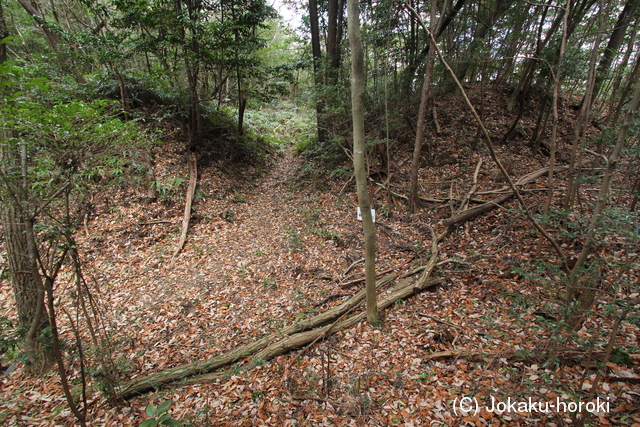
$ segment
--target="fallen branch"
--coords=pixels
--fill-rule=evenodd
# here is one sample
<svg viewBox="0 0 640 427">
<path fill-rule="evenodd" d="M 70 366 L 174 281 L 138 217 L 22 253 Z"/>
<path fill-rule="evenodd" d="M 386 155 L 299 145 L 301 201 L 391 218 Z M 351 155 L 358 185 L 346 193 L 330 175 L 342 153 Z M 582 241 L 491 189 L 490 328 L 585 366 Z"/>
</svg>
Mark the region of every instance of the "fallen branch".
<svg viewBox="0 0 640 427">
<path fill-rule="evenodd" d="M 452 201 L 459 201 L 459 198 L 450 198 L 452 197 L 444 198 L 437 198 L 423 197 L 419 197 L 420 201 L 431 203 L 437 203 L 441 204 L 444 203 L 448 203 Z M 375 182 L 375 184 L 390 192 L 394 196 L 401 199 L 408 200 L 408 196 L 393 191 L 389 189 L 383 184 L 379 182 Z M 475 203 L 484 203 L 485 200 L 474 198 L 468 200 Z"/>
<path fill-rule="evenodd" d="M 366 259 L 362 258 L 355 261 L 343 272 L 344 275 L 348 274 L 351 269 L 356 265 L 359 263 L 364 262 L 364 260 Z"/>
<path fill-rule="evenodd" d="M 477 190 L 478 175 L 483 162 L 482 158 L 480 158 L 476 166 L 473 177 L 473 185 L 467 193 L 462 199 L 458 212 L 468 209 L 469 202 Z"/>
<path fill-rule="evenodd" d="M 307 319 L 302 319 L 289 327 L 223 354 L 206 360 L 197 361 L 134 379 L 122 385 L 117 398 L 126 399 L 169 383 L 188 384 L 207 382 L 222 377 L 223 373 L 213 371 L 251 356 L 253 361 L 247 366 L 255 366 L 258 362 L 267 361 L 282 354 L 310 343 L 322 336 L 332 334 L 366 319 L 366 312 L 362 311 L 345 320 L 334 323 L 364 300 L 366 290 L 362 289 L 346 302 L 332 309 Z M 380 311 L 396 303 L 396 301 L 405 299 L 438 284 L 439 280 L 429 277 L 437 263 L 438 244 L 448 232 L 444 231 L 438 238 L 432 230 L 432 249 L 430 258 L 422 275 L 416 280 L 406 279 L 402 281 L 377 303 Z M 377 289 L 395 280 L 397 275 L 393 273 L 376 282 Z"/>
<path fill-rule="evenodd" d="M 294 324 L 280 331 L 267 336 L 223 354 L 209 359 L 193 362 L 149 375 L 145 377 L 134 379 L 123 385 L 117 397 L 121 399 L 127 399 L 136 395 L 165 384 L 180 380 L 184 378 L 213 371 L 249 356 L 267 347 L 281 337 L 302 333 L 306 331 L 321 327 L 332 322 L 350 310 L 362 301 L 365 296 L 364 288 L 348 300 L 340 305 L 310 318 L 300 320 Z M 390 274 L 377 282 L 377 287 L 381 287 L 396 279 L 396 274 Z M 304 334 L 297 338 L 304 342 Z"/>
<path fill-rule="evenodd" d="M 464 88 L 448 63 L 444 58 L 437 44 L 436 39 L 424 23 L 417 11 L 405 0 L 405 5 L 410 12 L 415 16 L 418 22 L 429 36 L 432 44 L 441 62 L 445 67 L 454 81 L 471 113 L 481 129 L 488 149 L 492 158 L 501 172 L 515 196 L 518 200 L 524 213 L 535 228 L 552 246 L 566 267 L 567 258 L 565 253 L 558 243 L 540 223 L 534 217 L 528 207 L 521 195 L 516 185 L 498 157 L 491 138 L 482 120 L 468 97 Z"/>
<path fill-rule="evenodd" d="M 173 224 L 173 222 L 168 220 L 155 220 L 157 221 L 139 222 L 138 225 L 148 225 L 167 224 Z"/>
<path fill-rule="evenodd" d="M 184 246 L 186 240 L 191 214 L 192 204 L 195 193 L 195 191 L 197 180 L 197 157 L 195 152 L 190 152 L 189 164 L 190 176 L 187 190 L 185 207 L 184 212 L 181 235 L 177 248 L 173 254 L 173 259 L 177 256 Z"/>
<path fill-rule="evenodd" d="M 520 361 L 528 363 L 535 363 L 541 360 L 548 360 L 549 354 L 537 354 L 525 355 L 512 350 L 497 352 L 490 352 L 479 350 L 448 350 L 429 354 L 423 358 L 423 362 L 433 360 L 456 359 L 464 359 L 476 362 L 480 362 L 491 359 L 500 358 L 504 358 L 511 361 Z M 578 364 L 586 362 L 586 352 L 578 350 L 565 349 L 557 351 L 556 357 L 564 363 L 572 363 Z M 605 351 L 593 353 L 592 358 L 600 361 L 604 361 Z M 638 357 L 638 355 L 630 355 Z"/>
<path fill-rule="evenodd" d="M 443 221 L 443 225 L 448 227 L 460 224 L 472 218 L 496 208 L 505 202 L 517 195 L 515 191 L 510 191 L 499 196 L 481 205 L 463 211 Z M 549 167 L 544 167 L 520 177 L 515 183 L 516 186 L 522 186 L 528 184 L 545 175 L 548 173 Z M 567 168 L 555 168 L 556 172 Z"/>
<path fill-rule="evenodd" d="M 352 286 L 365 280 L 365 276 L 360 278 L 354 279 L 347 282 L 342 283 L 338 284 L 343 288 L 351 287 Z M 376 274 L 376 275 L 380 275 L 387 274 L 393 271 L 393 269 L 386 269 L 388 270 L 381 271 Z"/>
<path fill-rule="evenodd" d="M 505 202 L 515 196 L 515 193 L 511 192 L 503 195 L 492 200 L 479 206 L 472 208 L 466 210 L 443 221 L 443 225 L 448 227 L 462 223 L 474 217 L 496 208 L 501 204 Z"/>
</svg>

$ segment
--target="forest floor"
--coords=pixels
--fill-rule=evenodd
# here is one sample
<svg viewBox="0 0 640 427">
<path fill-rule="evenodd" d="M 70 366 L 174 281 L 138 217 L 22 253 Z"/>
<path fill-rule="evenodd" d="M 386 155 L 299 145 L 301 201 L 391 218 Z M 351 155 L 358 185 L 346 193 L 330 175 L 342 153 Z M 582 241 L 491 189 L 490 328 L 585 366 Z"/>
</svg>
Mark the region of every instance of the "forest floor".
<svg viewBox="0 0 640 427">
<path fill-rule="evenodd" d="M 89 399 L 88 424 L 92 426 L 138 426 L 146 417 L 145 408 L 171 399 L 170 414 L 190 426 L 349 426 L 564 425 L 572 420 L 571 403 L 600 403 L 587 425 L 640 425 L 640 385 L 619 378 L 638 377 L 638 364 L 629 367 L 609 362 L 594 391 L 595 369 L 585 368 L 578 359 L 547 365 L 550 349 L 585 351 L 577 344 L 558 342 L 548 323 L 536 314 L 563 284 L 561 274 L 543 280 L 526 274 L 534 270 L 538 237 L 513 200 L 498 209 L 456 228 L 439 247 L 438 287 L 401 302 L 382 312 L 382 324 L 375 327 L 363 322 L 298 351 L 286 354 L 246 371 L 240 362 L 226 371 L 226 377 L 203 384 L 162 388 L 111 407 L 97 393 Z M 305 179 L 305 158 L 293 155 L 293 146 L 286 146 L 263 166 L 226 166 L 202 168 L 187 243 L 175 260 L 172 255 L 179 236 L 183 207 L 177 196 L 147 202 L 139 190 L 130 189 L 96 198 L 86 232 L 79 233 L 78 243 L 114 346 L 112 356 L 123 381 L 223 353 L 337 304 L 361 289 L 362 283 L 343 285 L 362 276 L 363 245 L 353 182 L 322 175 Z M 430 227 L 443 232 L 441 220 L 452 215 L 452 203 L 433 203 L 409 215 L 405 205 L 392 206 L 385 191 L 371 187 L 376 211 L 377 271 L 389 270 L 402 274 L 427 262 L 431 240 Z M 30 379 L 18 368 L 0 379 L 0 423 L 5 426 L 75 426 L 55 373 L 40 379 Z M 450 152 L 451 161 L 421 170 L 421 195 L 444 198 L 463 195 L 470 188 L 473 171 L 480 157 L 486 157 L 478 179 L 479 191 L 505 187 L 484 150 Z M 157 179 L 164 182 L 187 175 L 188 167 L 178 147 L 166 144 L 156 152 Z M 500 155 L 510 158 L 512 175 L 519 176 L 544 166 L 544 159 L 503 146 Z M 603 339 L 596 346 L 601 349 L 613 322 L 603 316 L 592 316 L 578 335 Z M 623 322 L 617 346 L 632 349 L 638 346 L 639 330 Z M 544 179 L 528 187 L 527 202 L 540 207 L 546 194 Z M 5 315 L 12 313 L 10 286 L 4 279 L 0 288 L 0 307 Z M 408 176 L 407 162 L 394 169 L 394 188 L 402 189 Z M 451 350 L 450 357 L 430 360 L 431 353 Z M 68 323 L 61 317 L 62 330 L 72 343 Z M 541 259 L 556 261 L 546 248 Z M 508 411 L 491 411 L 493 403 Z M 71 304 L 71 299 L 61 298 L 60 305 Z M 410 156 L 408 146 L 398 156 Z"/>
</svg>

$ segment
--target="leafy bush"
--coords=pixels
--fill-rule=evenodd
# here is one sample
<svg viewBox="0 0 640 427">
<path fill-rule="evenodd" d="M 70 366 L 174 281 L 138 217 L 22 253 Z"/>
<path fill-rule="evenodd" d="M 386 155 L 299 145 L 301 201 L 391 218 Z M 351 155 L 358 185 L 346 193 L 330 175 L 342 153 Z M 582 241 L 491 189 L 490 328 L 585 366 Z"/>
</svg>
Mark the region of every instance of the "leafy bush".
<svg viewBox="0 0 640 427">
<path fill-rule="evenodd" d="M 150 405 L 146 406 L 146 413 L 150 418 L 147 419 L 140 424 L 140 427 L 154 427 L 159 425 L 172 426 L 178 426 L 182 424 L 181 422 L 173 417 L 167 412 L 172 404 L 172 400 L 168 400 L 163 402 L 156 406 Z"/>
</svg>

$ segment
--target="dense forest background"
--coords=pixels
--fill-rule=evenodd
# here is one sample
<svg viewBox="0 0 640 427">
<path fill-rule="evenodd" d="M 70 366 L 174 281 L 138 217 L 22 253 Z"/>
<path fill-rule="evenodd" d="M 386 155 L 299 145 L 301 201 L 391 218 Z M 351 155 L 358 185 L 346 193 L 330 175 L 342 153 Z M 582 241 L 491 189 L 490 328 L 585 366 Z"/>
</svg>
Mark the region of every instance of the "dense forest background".
<svg viewBox="0 0 640 427">
<path fill-rule="evenodd" d="M 301 19 L 294 29 L 264 0 L 0 0 L 0 205 L 3 239 L 0 255 L 0 423 L 7 426 L 100 425 L 373 425 L 640 425 L 639 353 L 640 155 L 638 109 L 640 101 L 640 0 L 515 2 L 508 0 L 367 1 L 317 0 L 286 2 Z M 581 402 L 593 405 L 492 411 L 491 402 Z M 375 213 L 375 270 L 367 231 L 369 202 Z M 378 292 L 375 305 L 362 287 Z M 364 227 L 356 218 L 356 207 L 363 208 Z"/>
</svg>

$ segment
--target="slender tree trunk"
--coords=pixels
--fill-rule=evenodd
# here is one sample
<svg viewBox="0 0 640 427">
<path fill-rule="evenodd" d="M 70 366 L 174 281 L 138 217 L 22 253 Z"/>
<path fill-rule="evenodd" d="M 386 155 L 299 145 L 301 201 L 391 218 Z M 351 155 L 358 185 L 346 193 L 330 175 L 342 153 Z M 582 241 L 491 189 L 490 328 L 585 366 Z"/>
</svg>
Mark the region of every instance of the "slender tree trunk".
<svg viewBox="0 0 640 427">
<path fill-rule="evenodd" d="M 602 179 L 597 202 L 587 229 L 584 245 L 570 273 L 569 282 L 567 289 L 567 303 L 572 302 L 579 293 L 578 283 L 580 278 L 579 272 L 590 254 L 597 237 L 596 234 L 599 222 L 606 206 L 611 186 L 613 175 L 617 168 L 621 153 L 626 141 L 628 133 L 640 103 L 640 82 L 636 82 L 636 87 L 634 96 L 626 114 L 624 122 L 618 134 L 614 148 L 607 160 L 604 175 Z M 581 300 L 580 308 L 585 311 L 591 308 L 584 305 Z M 572 319 L 580 319 L 582 312 L 571 316 Z M 575 322 L 572 326 L 576 327 Z"/>
<path fill-rule="evenodd" d="M 117 64 L 113 63 L 114 62 L 109 61 L 109 66 L 111 67 L 115 74 L 119 84 L 120 94 L 120 99 L 125 121 L 129 121 L 128 114 L 128 96 L 124 79 L 118 68 Z"/>
<path fill-rule="evenodd" d="M 569 165 L 567 189 L 562 207 L 566 210 L 571 209 L 577 191 L 576 174 L 576 163 L 578 156 L 578 151 L 588 129 L 592 103 L 595 80 L 595 68 L 601 40 L 601 36 L 605 23 L 604 18 L 606 14 L 603 3 L 600 8 L 598 29 L 595 42 L 590 59 L 587 86 L 577 121 Z"/>
<path fill-rule="evenodd" d="M 238 66 L 236 70 L 237 83 L 238 99 L 238 127 L 237 129 L 238 135 L 242 136 L 244 132 L 243 131 L 243 126 L 244 116 L 246 105 L 246 98 L 244 94 L 242 81 L 240 67 Z"/>
<path fill-rule="evenodd" d="M 627 0 L 623 9 L 620 14 L 612 32 L 607 46 L 604 51 L 602 58 L 598 66 L 593 92 L 590 100 L 591 106 L 598 96 L 602 85 L 607 76 L 614 58 L 621 46 L 628 27 L 632 20 L 637 9 L 640 4 L 640 0 Z"/>
<path fill-rule="evenodd" d="M 626 51 L 622 60 L 617 68 L 616 75 L 612 82 L 610 94 L 608 101 L 609 107 L 609 115 L 614 109 L 618 96 L 625 72 L 630 64 L 631 55 L 635 50 L 635 44 L 638 33 L 638 26 L 640 23 L 640 17 L 635 20 L 634 27 L 631 29 Z M 612 117 L 610 114 L 609 119 Z"/>
<path fill-rule="evenodd" d="M 543 98 L 542 102 L 534 130 L 529 144 L 532 149 L 533 156 L 537 155 L 540 148 L 544 131 L 549 114 L 549 108 L 548 110 L 549 101 L 549 97 L 545 95 Z"/>
<path fill-rule="evenodd" d="M 370 324 L 378 324 L 380 320 L 377 305 L 377 296 L 375 284 L 375 235 L 369 200 L 367 177 L 365 171 L 365 151 L 364 108 L 365 80 L 364 57 L 359 19 L 359 7 L 358 0 L 348 0 L 348 30 L 351 52 L 352 66 L 351 91 L 352 101 L 353 133 L 354 147 L 353 145 L 354 173 L 356 178 L 357 194 L 362 217 L 365 245 L 365 270 L 367 317 Z"/>
<path fill-rule="evenodd" d="M 631 193 L 632 199 L 629 206 L 629 212 L 634 212 L 638 202 L 640 195 L 640 177 L 637 177 L 633 185 L 632 184 Z"/>
<path fill-rule="evenodd" d="M 568 34 L 568 19 L 571 7 L 571 0 L 567 0 L 564 11 L 563 22 L 563 30 L 555 74 L 553 82 L 552 118 L 552 133 L 550 141 L 550 151 L 547 198 L 544 207 L 544 214 L 548 215 L 550 211 L 553 200 L 555 189 L 554 172 L 556 158 L 557 138 L 557 134 L 559 118 L 558 108 L 559 94 L 561 87 L 563 62 Z M 540 235 L 537 252 L 538 258 L 540 255 L 544 238 Z"/>
<path fill-rule="evenodd" d="M 327 40 L 326 44 L 327 56 L 327 82 L 331 85 L 337 83 L 338 75 L 338 69 L 340 62 L 340 51 L 338 46 L 339 26 L 341 19 L 338 15 L 342 15 L 342 1 L 336 0 L 328 0 L 328 7 Z"/>
<path fill-rule="evenodd" d="M 409 209 L 413 214 L 419 206 L 418 180 L 422 142 L 424 135 L 428 106 L 431 96 L 431 86 L 435 57 L 435 49 L 430 49 L 427 61 L 425 75 L 421 92 L 421 98 L 417 123 L 416 136 L 412 161 L 410 188 Z M 436 24 L 436 2 L 432 2 L 430 22 L 432 33 L 435 29 Z"/>
<path fill-rule="evenodd" d="M 44 311 L 44 291 L 35 279 L 39 277 L 36 247 L 29 244 L 29 236 L 33 237 L 33 228 L 27 226 L 33 222 L 28 221 L 28 208 L 26 164 L 26 147 L 20 152 L 14 147 L 9 147 L 7 143 L 7 131 L 3 130 L 1 135 L 0 159 L 2 163 L 2 203 L 1 212 L 7 256 L 18 316 L 18 324 L 24 335 L 24 350 L 28 361 L 27 372 L 36 375 L 42 374 L 48 370 L 53 361 L 53 354 L 45 349 L 49 343 L 42 335 L 48 324 Z M 7 167 L 10 163 L 13 170 L 23 170 L 20 177 L 7 176 Z"/>
<path fill-rule="evenodd" d="M 309 12 L 311 36 L 313 63 L 314 79 L 316 95 L 316 114 L 317 132 L 318 142 L 324 142 L 326 138 L 326 134 L 324 126 L 324 104 L 322 100 L 323 95 L 319 94 L 323 88 L 321 72 L 321 53 L 319 27 L 319 19 L 317 5 L 317 0 L 309 0 Z"/>
<path fill-rule="evenodd" d="M 636 55 L 635 63 L 632 71 L 626 80 L 625 87 L 622 92 L 620 96 L 618 104 L 614 112 L 613 117 L 610 122 L 610 126 L 615 126 L 618 121 L 619 117 L 622 112 L 624 104 L 627 102 L 627 98 L 633 87 L 633 84 L 637 82 L 640 78 L 640 55 Z"/>
<path fill-rule="evenodd" d="M 0 0 L 0 41 L 10 36 L 6 22 L 4 18 L 4 13 L 2 3 Z M 4 63 L 7 59 L 7 47 L 5 43 L 0 43 L 0 64 Z"/>
</svg>

